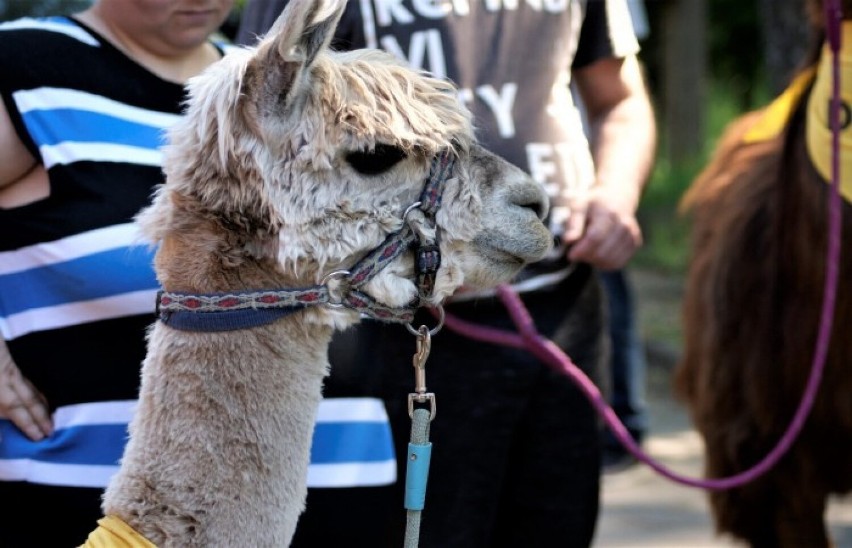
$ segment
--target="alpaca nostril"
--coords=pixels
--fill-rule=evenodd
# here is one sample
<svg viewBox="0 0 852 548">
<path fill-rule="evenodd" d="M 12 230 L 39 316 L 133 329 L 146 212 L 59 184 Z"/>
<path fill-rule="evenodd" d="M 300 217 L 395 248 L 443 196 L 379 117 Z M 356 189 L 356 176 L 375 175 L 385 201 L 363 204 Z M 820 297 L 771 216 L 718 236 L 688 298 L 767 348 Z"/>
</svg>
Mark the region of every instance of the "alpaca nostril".
<svg viewBox="0 0 852 548">
<path fill-rule="evenodd" d="M 549 202 L 547 196 L 542 192 L 537 189 L 521 193 L 514 197 L 513 203 L 519 207 L 532 210 L 540 220 L 544 220 L 548 212 L 549 206 Z"/>
<path fill-rule="evenodd" d="M 540 200 L 535 200 L 524 203 L 517 204 L 521 207 L 530 209 L 534 211 L 539 219 L 544 219 L 546 214 L 547 206 Z"/>
</svg>

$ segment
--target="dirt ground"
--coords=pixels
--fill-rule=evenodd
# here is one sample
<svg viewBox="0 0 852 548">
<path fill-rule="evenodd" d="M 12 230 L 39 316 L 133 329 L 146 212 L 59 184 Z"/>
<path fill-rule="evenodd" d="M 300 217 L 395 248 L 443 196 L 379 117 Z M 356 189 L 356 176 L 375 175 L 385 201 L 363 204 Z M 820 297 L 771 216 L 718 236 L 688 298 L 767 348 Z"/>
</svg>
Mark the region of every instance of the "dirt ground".
<svg viewBox="0 0 852 548">
<path fill-rule="evenodd" d="M 738 548 L 743 545 L 715 534 L 703 491 L 697 488 L 685 486 L 663 477 L 646 465 L 638 464 L 620 472 L 604 475 L 603 502 L 595 548 Z M 682 281 L 676 278 L 634 269 L 630 276 L 636 291 L 638 312 L 649 363 L 647 383 L 651 427 L 650 436 L 643 449 L 669 469 L 689 477 L 700 477 L 703 464 L 703 441 L 693 429 L 683 406 L 672 399 L 670 386 L 672 369 L 680 352 L 680 302 L 682 294 Z M 852 497 L 831 501 L 827 516 L 837 548 L 852 548 Z"/>
</svg>

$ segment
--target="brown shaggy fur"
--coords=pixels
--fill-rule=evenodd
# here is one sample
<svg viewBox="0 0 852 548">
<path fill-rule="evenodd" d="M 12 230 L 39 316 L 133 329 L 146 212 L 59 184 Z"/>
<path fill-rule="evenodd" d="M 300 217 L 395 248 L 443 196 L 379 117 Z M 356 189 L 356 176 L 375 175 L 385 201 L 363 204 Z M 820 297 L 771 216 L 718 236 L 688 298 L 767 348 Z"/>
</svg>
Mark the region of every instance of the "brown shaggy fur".
<svg viewBox="0 0 852 548">
<path fill-rule="evenodd" d="M 724 135 L 713 158 L 684 197 L 683 207 L 693 215 L 693 250 L 683 307 L 685 352 L 676 374 L 676 391 L 688 403 L 694 422 L 706 442 L 706 477 L 725 477 L 744 471 L 762 459 L 781 439 L 802 397 L 814 357 L 824 291 L 828 226 L 827 197 L 831 189 L 810 164 L 804 139 L 806 96 L 796 109 L 784 134 L 773 140 L 746 145 L 741 138 L 760 116 L 753 112 L 733 122 Z M 852 254 L 847 252 L 852 232 L 852 205 L 843 202 L 843 242 L 832 336 L 819 395 L 803 430 L 787 455 L 771 471 L 744 487 L 709 494 L 718 532 L 735 535 L 756 547 L 821 547 L 830 545 L 823 517 L 829 495 L 852 491 L 852 342 L 847 333 L 852 315 Z"/>
</svg>

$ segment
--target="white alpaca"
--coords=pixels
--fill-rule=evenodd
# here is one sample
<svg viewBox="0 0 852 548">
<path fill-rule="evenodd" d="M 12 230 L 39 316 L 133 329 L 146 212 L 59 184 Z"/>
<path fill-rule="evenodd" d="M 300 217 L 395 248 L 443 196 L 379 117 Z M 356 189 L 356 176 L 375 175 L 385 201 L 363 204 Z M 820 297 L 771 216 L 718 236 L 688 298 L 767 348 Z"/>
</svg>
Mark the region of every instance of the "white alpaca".
<svg viewBox="0 0 852 548">
<path fill-rule="evenodd" d="M 416 304 L 436 304 L 462 286 L 488 286 L 508 280 L 526 263 L 540 259 L 552 240 L 541 219 L 548 207 L 541 188 L 519 170 L 482 149 L 474 140 L 469 117 L 449 84 L 412 71 L 391 56 L 378 51 L 334 52 L 327 48 L 345 1 L 293 0 L 259 47 L 233 52 L 191 82 L 187 115 L 171 134 L 165 165 L 167 181 L 138 219 L 149 237 L 159 243 L 155 269 L 165 292 L 161 318 L 150 332 L 138 406 L 120 469 L 106 491 L 103 508 L 160 547 L 280 547 L 289 545 L 305 500 L 310 444 L 324 376 L 328 373 L 327 348 L 333 331 L 356 322 L 363 311 L 403 322 Z M 364 257 L 394 233 L 406 234 L 409 225 L 421 246 L 439 244 L 441 264 L 432 283 L 418 283 L 409 241 L 387 261 L 380 260 L 362 285 L 336 270 L 364 271 Z M 255 293 L 233 316 L 245 315 L 232 330 L 216 321 L 235 299 L 219 298 L 223 293 L 277 291 L 301 303 L 285 316 L 266 322 L 266 299 Z M 430 207 L 414 206 L 431 176 L 441 184 L 438 198 Z M 434 162 L 452 171 L 429 175 Z M 201 311 L 188 311 L 205 297 Z M 326 299 L 345 306 L 322 305 Z M 201 325 L 213 317 L 211 330 Z"/>
</svg>

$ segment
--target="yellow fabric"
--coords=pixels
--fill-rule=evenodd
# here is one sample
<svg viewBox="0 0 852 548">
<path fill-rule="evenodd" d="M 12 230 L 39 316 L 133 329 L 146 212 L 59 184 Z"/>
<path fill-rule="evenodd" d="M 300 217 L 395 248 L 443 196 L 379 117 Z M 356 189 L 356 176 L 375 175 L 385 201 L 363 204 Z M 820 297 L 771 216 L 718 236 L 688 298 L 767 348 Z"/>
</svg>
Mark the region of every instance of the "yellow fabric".
<svg viewBox="0 0 852 548">
<path fill-rule="evenodd" d="M 829 106 L 832 95 L 832 57 L 830 49 L 826 45 L 822 53 L 813 90 L 808 103 L 807 128 L 806 140 L 809 155 L 817 170 L 826 181 L 830 182 L 832 177 L 831 169 L 832 155 L 832 133 L 829 122 Z M 840 54 L 840 91 L 842 103 L 841 111 L 840 154 L 840 192 L 846 200 L 852 203 L 852 128 L 850 106 L 852 102 L 852 22 L 843 22 L 842 47 Z"/>
<path fill-rule="evenodd" d="M 754 143 L 773 139 L 780 135 L 785 128 L 795 106 L 812 81 L 816 73 L 815 68 L 803 72 L 797 76 L 787 89 L 765 108 L 762 116 L 748 131 L 742 139 L 747 143 Z"/>
<path fill-rule="evenodd" d="M 98 526 L 93 532 L 89 534 L 87 541 L 78 548 L 157 548 L 154 544 L 150 542 L 119 518 L 115 516 L 106 516 L 98 521 Z"/>
</svg>

